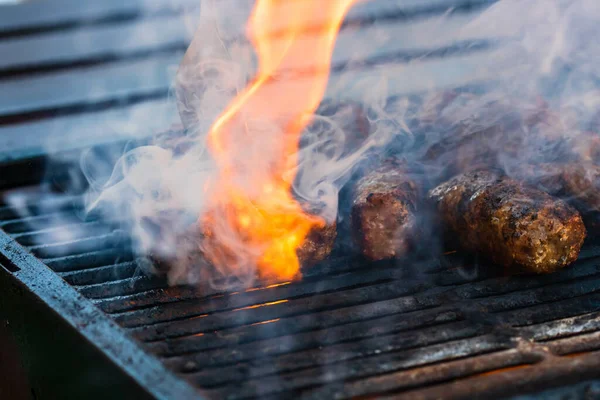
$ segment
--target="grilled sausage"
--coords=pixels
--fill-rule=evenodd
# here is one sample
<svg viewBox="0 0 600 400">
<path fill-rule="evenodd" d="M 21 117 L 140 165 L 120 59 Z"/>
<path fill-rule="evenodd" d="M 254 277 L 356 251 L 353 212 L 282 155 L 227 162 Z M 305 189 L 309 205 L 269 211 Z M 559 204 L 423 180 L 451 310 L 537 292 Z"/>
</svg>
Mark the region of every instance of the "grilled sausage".
<svg viewBox="0 0 600 400">
<path fill-rule="evenodd" d="M 461 246 L 468 250 L 486 255 L 498 264 L 520 272 L 543 273 L 550 273 L 568 265 L 576 260 L 586 235 L 586 231 L 579 213 L 566 203 L 543 192 L 492 172 L 484 171 L 477 171 L 460 175 L 430 191 L 428 196 L 435 204 L 442 222 L 448 231 L 457 238 Z"/>
<path fill-rule="evenodd" d="M 548 163 L 525 165 L 515 170 L 512 176 L 538 188 L 552 195 L 563 198 L 579 210 L 588 230 L 596 232 L 600 232 L 600 166 L 589 163 L 564 163 L 560 164 Z"/>
<path fill-rule="evenodd" d="M 406 169 L 393 162 L 388 161 L 359 179 L 355 186 L 351 211 L 351 228 L 354 239 L 364 256 L 373 260 L 387 259 L 402 256 L 409 249 L 412 237 L 416 234 L 416 214 L 418 206 L 419 189 L 415 180 L 411 179 Z"/>
<path fill-rule="evenodd" d="M 140 254 L 139 261 L 141 266 L 144 270 L 160 276 L 167 276 L 171 284 L 178 284 L 196 282 L 210 282 L 214 286 L 218 286 L 220 281 L 235 277 L 251 282 L 255 277 L 249 275 L 251 271 L 238 267 L 239 258 L 251 255 L 236 252 L 213 237 L 208 225 L 202 226 L 196 223 L 177 236 L 175 251 L 165 254 L 161 254 L 154 252 L 147 254 Z M 334 220 L 333 222 L 315 226 L 310 231 L 302 244 L 296 251 L 301 267 L 309 267 L 325 259 L 332 251 L 337 233 L 336 224 Z M 259 276 L 263 278 L 269 280 L 272 276 Z"/>
<path fill-rule="evenodd" d="M 589 145 L 595 143 L 593 134 L 576 134 L 562 125 L 559 114 L 550 110 L 546 104 L 527 104 L 522 111 L 507 102 L 497 103 L 485 103 L 475 98 L 474 105 L 468 102 L 458 109 L 462 111 L 462 118 L 466 116 L 465 110 L 475 113 L 465 120 L 441 120 L 442 126 L 436 128 L 444 133 L 428 147 L 421 160 L 427 165 L 431 165 L 441 172 L 440 179 L 445 180 L 455 175 L 475 170 L 518 167 L 529 162 L 557 162 L 567 160 L 577 160 L 594 157 L 596 150 Z"/>
</svg>

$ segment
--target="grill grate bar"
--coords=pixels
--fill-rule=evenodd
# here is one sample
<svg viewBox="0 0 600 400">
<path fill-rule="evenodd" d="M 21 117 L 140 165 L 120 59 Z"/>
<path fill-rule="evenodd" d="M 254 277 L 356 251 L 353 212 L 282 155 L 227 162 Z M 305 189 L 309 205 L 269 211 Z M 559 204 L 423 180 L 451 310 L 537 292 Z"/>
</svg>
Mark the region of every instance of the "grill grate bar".
<svg viewBox="0 0 600 400">
<path fill-rule="evenodd" d="M 309 368 L 324 367 L 325 365 L 344 362 L 350 362 L 355 359 L 413 348 L 418 348 L 440 343 L 479 336 L 485 332 L 483 325 L 476 325 L 466 321 L 453 323 L 400 333 L 385 335 L 353 342 L 337 344 L 322 348 L 314 348 L 299 352 L 286 353 L 275 358 L 263 357 L 244 362 L 239 362 L 234 365 L 222 367 L 218 361 L 213 361 L 209 358 L 199 357 L 192 361 L 186 358 L 166 360 L 166 365 L 178 372 L 195 372 L 192 379 L 203 387 L 211 388 L 225 385 L 234 381 L 239 381 Z M 191 368 L 192 363 L 196 363 L 196 368 Z M 203 370 L 197 373 L 193 370 Z"/>
<path fill-rule="evenodd" d="M 403 273 L 397 270 L 388 270 L 370 274 L 366 273 L 349 276 L 342 276 L 337 279 L 330 279 L 317 282 L 308 282 L 286 285 L 257 291 L 228 294 L 208 298 L 172 303 L 150 308 L 122 313 L 113 315 L 115 319 L 125 327 L 134 327 L 173 320 L 173 315 L 180 319 L 206 314 L 228 312 L 245 309 L 250 310 L 260 308 L 263 304 L 282 301 L 291 305 L 297 301 L 301 303 L 298 307 L 303 307 L 310 302 L 315 302 L 335 306 L 336 299 L 343 300 L 345 291 L 353 290 L 352 294 L 360 292 L 359 298 L 365 297 L 364 291 L 380 290 L 385 297 L 385 291 L 389 288 L 399 286 L 392 279 L 400 279 Z"/>
<path fill-rule="evenodd" d="M 594 275 L 563 282 L 559 282 L 553 285 L 544 286 L 538 289 L 533 289 L 516 292 L 510 292 L 511 296 L 496 296 L 480 300 L 476 302 L 484 309 L 489 312 L 510 311 L 542 303 L 548 303 L 592 293 L 599 291 L 600 275 Z"/>
<path fill-rule="evenodd" d="M 510 349 L 514 345 L 509 339 L 497 337 L 493 335 L 487 335 L 428 346 L 427 350 L 419 349 L 401 351 L 387 354 L 363 356 L 358 363 L 354 363 L 350 366 L 343 362 L 329 365 L 325 368 L 319 367 L 285 373 L 269 377 L 252 378 L 235 388 L 230 386 L 215 391 L 216 398 L 240 399 L 251 397 L 260 397 L 271 394 L 291 391 L 304 390 L 331 383 L 366 378 L 406 369 L 487 353 Z"/>
<path fill-rule="evenodd" d="M 219 349 L 226 349 L 235 344 L 238 351 L 220 354 L 220 360 L 225 363 L 242 361 L 261 356 L 270 356 L 303 350 L 327 345 L 359 340 L 390 333 L 417 329 L 444 323 L 457 321 L 462 319 L 462 315 L 453 310 L 441 311 L 437 309 L 431 311 L 424 311 L 402 314 L 393 314 L 312 331 L 302 332 L 292 335 L 275 336 L 267 339 L 264 332 L 270 329 L 269 324 L 259 324 L 250 326 L 251 329 L 237 328 L 225 331 L 211 332 L 198 336 L 192 336 L 158 342 L 151 342 L 146 344 L 146 348 L 159 355 L 169 358 L 187 355 L 195 357 L 193 353 L 202 351 L 206 358 L 213 358 L 212 354 L 218 354 Z M 261 341 L 260 347 L 255 341 Z"/>
<path fill-rule="evenodd" d="M 228 382 L 222 380 L 226 378 L 218 378 L 218 376 L 235 376 L 235 379 L 241 379 L 240 376 L 244 371 L 252 370 L 253 375 L 268 367 L 260 367 L 260 365 L 277 365 L 277 370 L 282 371 L 284 370 L 280 363 L 288 356 L 285 350 L 291 350 L 295 352 L 298 349 L 289 348 L 290 346 L 286 349 L 286 344 L 279 348 L 279 344 L 277 340 L 274 341 L 257 343 L 250 344 L 256 349 L 265 349 L 264 352 L 251 350 L 251 347 L 246 346 L 246 352 L 244 352 L 244 346 L 236 346 L 237 350 L 233 356 L 230 353 L 227 348 L 220 350 L 207 352 L 205 349 L 202 353 L 177 357 L 167 361 L 167 365 L 176 370 L 182 372 L 186 372 L 193 371 L 199 368 L 205 369 L 218 365 L 230 363 L 239 363 L 231 370 L 225 369 L 221 369 L 214 371 L 210 371 L 200 374 L 196 383 L 202 382 L 205 386 L 210 386 L 213 374 L 215 374 L 214 382 L 220 381 L 224 384 Z M 334 360 L 336 356 L 335 349 L 335 345 L 330 347 L 323 347 L 328 343 L 318 343 L 317 350 L 302 351 L 296 354 L 288 364 L 297 366 L 304 365 L 302 361 L 303 357 L 309 365 L 312 362 L 318 363 L 322 354 L 324 359 L 329 360 Z M 466 328 L 473 329 L 477 327 L 480 329 L 484 329 L 481 323 L 485 323 L 488 327 L 497 326 L 483 314 L 477 315 L 469 315 L 470 322 L 454 323 L 461 324 Z M 356 348 L 349 353 L 358 352 L 363 356 L 368 347 L 364 344 L 370 340 L 377 343 L 382 339 L 385 343 L 387 338 L 390 339 L 388 343 L 399 339 L 403 336 L 403 334 L 373 339 L 364 339 L 363 343 L 355 344 Z M 503 337 L 509 337 L 511 331 L 506 329 L 506 324 L 514 324 L 520 322 L 520 314 L 512 313 L 512 320 L 505 318 L 499 326 L 504 327 L 504 331 L 499 335 Z M 430 328 L 433 329 L 440 329 L 440 332 L 453 332 L 458 330 L 453 326 L 444 325 L 439 328 Z M 287 338 L 287 342 L 295 342 L 304 343 L 306 337 L 296 337 L 292 336 Z M 406 339 L 408 343 L 419 344 L 411 341 L 421 332 L 412 334 Z M 239 364 L 240 361 L 244 361 L 248 357 L 255 357 L 254 361 L 244 364 Z M 526 336 L 532 329 L 531 327 L 520 333 L 519 337 Z M 436 337 L 432 334 L 425 328 L 425 335 L 429 337 Z M 270 358 L 281 353 L 285 353 L 284 355 L 273 359 Z M 596 300 L 596 305 L 595 310 L 599 308 L 600 304 Z M 387 325 L 387 323 L 379 320 L 380 325 Z M 227 336 L 225 332 L 217 335 L 217 339 L 220 335 Z M 471 333 L 484 333 L 485 330 Z M 386 351 L 392 349 L 389 347 L 384 347 Z M 263 362 L 266 356 L 269 362 Z M 311 352 L 315 355 L 311 358 Z M 204 338 L 200 335 L 199 340 Z M 226 347 L 228 343 L 223 343 Z M 366 329 L 363 323 L 363 329 Z M 285 343 L 286 339 L 281 342 Z M 364 350 L 359 351 L 359 348 Z"/>
<path fill-rule="evenodd" d="M 72 255 L 91 252 L 112 247 L 129 248 L 129 238 L 121 231 L 111 231 L 113 232 L 85 238 L 50 244 L 46 244 L 30 246 L 28 248 L 32 253 L 40 258 L 51 258 L 68 255 Z"/>
<path fill-rule="evenodd" d="M 17 234 L 24 233 L 39 229 L 38 227 L 44 227 L 65 226 L 69 222 L 72 224 L 80 224 L 81 220 L 77 219 L 73 214 L 71 210 L 66 210 L 62 211 L 56 211 L 46 214 L 34 215 L 26 217 L 21 217 L 9 220 L 0 221 L 0 228 L 10 234 Z"/>
<path fill-rule="evenodd" d="M 324 287 L 322 292 L 319 284 L 309 289 L 310 296 L 301 292 L 295 297 L 293 291 L 299 286 L 283 287 L 281 296 L 275 291 L 262 292 L 261 295 L 252 294 L 240 297 L 236 296 L 219 297 L 205 304 L 201 301 L 195 301 L 169 304 L 159 307 L 114 315 L 117 322 L 127 327 L 136 327 L 180 320 L 213 313 L 231 313 L 235 319 L 257 322 L 249 315 L 258 314 L 264 319 L 281 318 L 296 314 L 296 309 L 319 311 L 324 304 L 327 308 L 351 306 L 358 302 L 367 302 L 406 295 L 406 289 L 394 281 L 382 283 L 375 282 L 369 285 L 366 281 L 364 287 L 352 288 L 358 284 L 352 281 L 348 287 Z M 585 280 L 579 284 L 579 277 L 567 280 L 562 285 L 556 282 L 548 288 L 544 286 L 537 289 L 528 283 L 518 291 L 508 291 L 511 295 L 509 301 L 503 297 L 506 293 L 483 299 L 476 302 L 480 307 L 492 312 L 520 308 L 540 302 L 546 302 L 564 298 L 566 292 L 562 287 L 576 285 L 567 295 L 574 296 L 595 290 L 600 277 L 584 276 Z M 455 293 L 434 288 L 418 296 L 435 298 L 434 303 L 443 303 L 443 298 L 455 297 Z M 282 314 L 270 307 L 262 309 L 264 304 L 270 305 L 285 304 L 280 307 Z M 426 286 L 416 281 L 413 291 L 422 291 Z"/>
<path fill-rule="evenodd" d="M 575 355 L 578 353 L 588 352 L 600 350 L 600 331 L 593 332 L 579 335 L 573 337 L 557 339 L 559 340 L 545 342 L 545 345 L 555 354 L 563 356 L 570 356 Z"/>
<path fill-rule="evenodd" d="M 391 301 L 397 301 L 401 308 L 408 307 L 408 308 L 438 305 L 430 298 L 419 298 L 410 295 L 416 291 L 413 287 L 403 287 L 395 283 L 388 283 L 317 296 L 309 298 L 302 298 L 291 302 L 287 300 L 281 300 L 233 310 L 217 314 L 203 314 L 190 318 L 170 320 L 140 327 L 133 327 L 134 331 L 181 335 L 182 333 L 193 334 L 200 333 L 196 329 L 201 328 L 203 332 L 256 323 L 276 318 L 291 317 L 295 319 L 302 316 L 331 311 L 344 309 L 353 310 L 363 305 L 376 306 L 386 300 Z"/>
<path fill-rule="evenodd" d="M 95 304 L 107 313 L 116 313 L 156 306 L 161 304 L 186 300 L 200 299 L 206 296 L 206 291 L 194 286 L 167 286 L 148 290 L 139 293 L 115 296 L 107 299 L 101 298 L 94 300 Z"/>
<path fill-rule="evenodd" d="M 273 334 L 281 335 L 329 327 L 350 323 L 354 321 L 368 319 L 400 312 L 408 312 L 418 310 L 424 310 L 433 306 L 426 304 L 420 304 L 412 297 L 401 297 L 388 300 L 384 300 L 355 306 L 300 315 L 296 315 L 292 318 L 273 321 L 268 328 L 263 330 L 263 334 L 270 338 Z M 180 321 L 178 324 L 172 323 L 162 324 L 131 329 L 131 333 L 140 340 L 148 342 L 194 335 L 201 333 L 206 334 L 212 330 L 205 329 L 203 322 L 198 319 Z M 235 323 L 232 327 L 240 326 Z"/>
<path fill-rule="evenodd" d="M 528 287 L 536 287 L 573 277 L 593 275 L 600 267 L 589 263 L 585 267 L 571 268 L 564 270 L 550 277 L 536 277 L 534 280 L 512 281 L 485 277 L 485 271 L 473 277 L 466 277 L 455 271 L 430 271 L 435 272 L 435 284 L 440 286 L 450 286 L 472 282 L 471 286 L 466 286 L 457 292 L 462 297 L 466 298 L 489 296 L 494 294 L 506 293 L 510 291 L 522 290 Z M 228 297 L 231 293 L 218 293 L 207 287 L 185 287 L 185 286 L 162 288 L 154 291 L 136 293 L 128 296 L 118 296 L 114 298 L 104 298 L 97 303 L 104 310 L 111 313 L 131 311 L 183 300 L 199 300 L 203 298 L 208 299 L 211 295 L 223 295 Z M 376 268 L 369 268 L 365 272 L 364 263 L 338 261 L 338 263 L 327 263 L 316 268 L 307 270 L 302 284 L 321 278 L 322 275 L 332 275 L 336 280 L 348 272 L 373 274 L 380 270 Z M 397 265 L 386 266 L 385 263 L 381 271 L 392 271 L 390 277 L 396 276 L 396 271 L 402 271 L 402 268 Z M 587 250 L 582 260 L 598 256 L 598 249 Z M 280 295 L 275 289 L 271 289 L 274 296 L 291 297 L 295 294 Z M 259 303 L 269 300 L 255 299 L 254 302 Z M 258 287 L 251 290 L 264 290 L 265 288 Z M 296 291 L 293 283 L 289 290 Z M 247 304 L 239 304 L 237 306 L 251 305 L 249 300 Z M 424 288 L 432 283 L 423 283 Z M 398 276 L 402 276 L 402 272 L 397 272 Z M 363 278 L 370 280 L 370 277 Z"/>
<path fill-rule="evenodd" d="M 112 232 L 114 228 L 107 224 L 99 221 L 91 221 L 89 222 L 82 222 L 43 228 L 11 235 L 10 236 L 24 246 L 35 246 L 41 243 L 47 246 L 59 242 L 63 242 L 69 238 L 104 235 Z"/>
<path fill-rule="evenodd" d="M 131 0 L 127 2 L 112 0 L 105 0 L 101 2 L 83 6 L 80 1 L 66 0 L 60 0 L 59 4 L 57 2 L 34 4 L 25 3 L 16 7 L 6 9 L 0 19 L 0 36 L 10 36 L 31 34 L 59 30 L 79 28 L 90 25 L 112 23 L 147 16 L 174 13 L 184 5 L 197 5 L 195 1 L 183 0 L 171 0 L 167 2 L 157 2 L 153 0 Z"/>
<path fill-rule="evenodd" d="M 539 392 L 540 388 L 548 389 L 560 385 L 568 385 L 598 377 L 597 371 L 600 366 L 600 352 L 592 352 L 575 358 L 565 357 L 553 357 L 547 354 L 544 361 L 530 367 L 510 369 L 498 372 L 490 371 L 482 375 L 475 375 L 463 381 L 451 381 L 447 384 L 421 390 L 418 394 L 411 392 L 405 393 L 406 398 L 434 399 L 443 397 L 445 393 L 452 393 L 453 398 L 472 398 L 472 393 L 485 393 L 491 397 L 504 397 L 531 392 Z"/>
<path fill-rule="evenodd" d="M 88 285 L 125 279 L 133 277 L 140 273 L 138 264 L 134 261 L 125 262 L 108 266 L 80 271 L 69 272 L 60 274 L 60 276 L 72 285 L 77 286 L 84 285 Z"/>
<path fill-rule="evenodd" d="M 318 332 L 263 341 L 259 346 L 255 342 L 245 346 L 237 345 L 235 354 L 230 353 L 226 347 L 213 351 L 205 351 L 190 356 L 176 357 L 168 361 L 168 365 L 179 372 L 190 372 L 192 364 L 201 369 L 211 368 L 213 365 L 230 364 L 253 359 L 257 359 L 252 363 L 260 363 L 261 358 L 304 350 L 306 343 L 312 344 L 312 349 L 317 348 L 325 354 L 328 361 L 336 356 L 327 356 L 335 347 L 322 347 L 339 342 L 353 342 L 364 340 L 363 344 L 372 338 L 364 336 L 370 334 L 389 334 L 397 329 L 397 319 L 408 318 L 408 316 L 395 315 L 390 318 L 383 318 L 375 322 L 386 327 L 382 329 L 378 327 L 369 332 L 369 323 L 356 324 L 358 331 L 354 331 L 352 325 L 344 326 L 340 338 L 331 339 L 331 333 Z M 455 327 L 461 324 L 467 327 L 484 329 L 484 323 L 488 328 L 495 326 L 485 315 L 469 315 L 469 322 L 456 322 L 458 313 L 446 311 L 447 321 L 437 319 L 445 314 L 439 310 L 431 313 L 438 325 L 443 323 L 439 329 L 443 332 L 459 330 Z M 556 330 L 547 332 L 546 325 L 539 326 L 516 330 L 520 337 L 528 337 L 537 332 L 545 332 L 546 339 L 556 339 L 561 332 Z M 424 329 L 415 332 L 411 329 L 409 340 L 415 340 L 422 335 L 435 337 Z M 513 315 L 512 319 L 506 319 L 502 321 L 504 326 L 519 323 L 518 315 Z M 596 329 L 600 324 L 599 320 L 588 324 L 588 329 Z M 563 320 L 552 322 L 563 325 L 570 320 Z M 562 329 L 573 334 L 572 324 L 570 330 L 568 326 Z M 431 320 L 425 322 L 421 329 L 432 322 Z M 333 328 L 339 332 L 340 328 Z M 326 339 L 321 342 L 320 337 Z M 295 363 L 300 365 L 300 360 Z"/>
<path fill-rule="evenodd" d="M 259 315 L 264 320 L 293 316 L 298 317 L 296 309 L 312 312 L 319 311 L 319 307 L 325 305 L 329 308 L 336 307 L 350 307 L 361 302 L 375 302 L 395 297 L 405 296 L 419 293 L 412 300 L 417 303 L 432 305 L 445 303 L 451 300 L 455 303 L 460 299 L 453 291 L 446 289 L 434 288 L 419 292 L 422 288 L 418 282 L 410 289 L 406 283 L 402 286 L 395 282 L 391 282 L 368 287 L 350 290 L 344 293 L 310 297 L 305 299 L 291 300 L 262 309 L 254 308 L 239 311 L 227 312 L 223 315 L 216 316 L 204 315 L 200 324 L 197 319 L 160 321 L 157 317 L 158 322 L 146 327 L 146 333 L 154 330 L 163 332 L 168 331 L 179 336 L 185 335 L 175 333 L 180 329 L 188 335 L 200 333 L 214 329 L 223 329 L 241 323 L 248 324 L 260 322 L 260 318 L 252 315 Z M 461 303 L 472 308 L 476 304 L 481 309 L 498 312 L 530 305 L 585 293 L 595 290 L 596 278 L 590 281 L 587 275 L 588 282 L 580 283 L 579 278 L 569 279 L 563 284 L 556 284 L 533 290 L 527 282 L 521 293 L 510 291 L 510 299 L 506 299 L 501 295 L 482 299 L 478 301 L 467 299 Z M 188 331 L 194 326 L 205 327 L 203 331 Z M 207 311 L 196 308 L 196 315 L 203 315 Z M 215 321 L 217 327 L 210 321 Z M 167 326 L 164 331 L 160 328 Z M 123 318 L 118 321 L 123 323 Z M 509 300 L 516 296 L 515 300 Z M 178 317 L 182 314 L 176 313 Z"/>
<path fill-rule="evenodd" d="M 190 287 L 184 286 L 168 287 L 164 286 L 154 291 L 150 290 L 142 292 L 129 292 L 114 296 L 110 294 L 115 291 L 108 291 L 103 295 L 98 292 L 97 303 L 109 312 L 116 312 L 133 311 L 138 308 L 146 308 L 155 305 L 173 302 L 174 298 L 185 300 L 197 300 L 203 298 L 210 298 L 215 295 L 228 296 L 239 292 L 221 292 L 205 286 Z M 349 278 L 351 273 L 361 273 L 367 271 L 374 273 L 381 270 L 398 271 L 403 269 L 395 265 L 390 266 L 387 262 L 377 266 L 373 264 L 366 269 L 364 262 L 353 260 L 349 262 L 347 257 L 340 257 L 304 271 L 303 283 L 311 282 L 318 286 L 330 277 L 336 278 L 344 275 Z M 273 286 L 256 286 L 245 291 L 248 292 L 256 292 L 267 289 L 273 290 Z M 428 272 L 424 269 L 424 274 Z M 462 282 L 466 281 L 463 277 Z M 119 281 L 118 285 L 123 284 Z M 389 272 L 394 274 L 397 272 Z"/>
<path fill-rule="evenodd" d="M 503 279 L 493 278 L 484 280 L 480 282 L 474 282 L 469 285 L 465 285 L 456 289 L 456 292 L 459 297 L 467 299 L 480 299 L 509 294 L 514 292 L 551 286 L 563 282 L 567 282 L 575 279 L 588 277 L 596 275 L 600 272 L 600 265 L 598 262 L 598 254 L 597 252 L 595 258 L 578 260 L 575 265 L 551 275 L 530 276 L 514 279 L 507 278 Z"/>
<path fill-rule="evenodd" d="M 523 326 L 518 330 L 525 336 L 531 337 L 533 340 L 541 342 L 566 337 L 574 336 L 583 333 L 600 330 L 600 312 L 591 312 L 586 314 L 540 323 L 535 325 Z"/>
<path fill-rule="evenodd" d="M 167 287 L 167 282 L 163 279 L 155 277 L 137 276 L 139 277 L 130 278 L 109 282 L 89 285 L 85 285 L 78 287 L 79 292 L 88 298 L 95 299 L 106 297 L 115 297 L 128 294 L 163 288 Z"/>
<path fill-rule="evenodd" d="M 112 249 L 105 249 L 79 254 L 43 259 L 44 263 L 57 272 L 66 272 L 90 269 L 99 268 L 113 264 L 132 260 L 133 256 L 130 251 L 119 251 L 119 249 L 110 248 Z"/>
<path fill-rule="evenodd" d="M 391 398 L 396 398 L 398 392 L 439 384 L 446 382 L 451 382 L 477 375 L 513 367 L 523 367 L 540 362 L 540 356 L 533 354 L 524 354 L 515 349 L 501 351 L 489 353 L 472 357 L 445 362 L 408 370 L 401 370 L 388 374 L 352 381 L 316 388 L 310 392 L 310 398 L 317 399 L 330 399 L 336 392 L 345 393 L 339 398 L 346 398 L 377 395 L 377 398 L 384 398 L 381 394 L 397 393 Z M 427 398 L 442 398 L 445 396 L 429 397 L 419 397 L 419 392 L 408 392 L 406 397 L 410 399 Z M 308 392 L 301 392 L 297 398 L 305 398 Z M 459 397 L 455 397 L 470 399 L 474 396 Z"/>
<path fill-rule="evenodd" d="M 515 326 L 528 326 L 551 321 L 556 319 L 598 310 L 600 309 L 600 302 L 599 304 L 600 294 L 596 290 L 590 293 L 568 297 L 565 299 L 547 303 L 543 303 L 518 310 L 514 309 L 508 310 L 506 312 L 494 314 L 493 318 L 497 323 L 502 324 L 516 319 Z"/>
</svg>

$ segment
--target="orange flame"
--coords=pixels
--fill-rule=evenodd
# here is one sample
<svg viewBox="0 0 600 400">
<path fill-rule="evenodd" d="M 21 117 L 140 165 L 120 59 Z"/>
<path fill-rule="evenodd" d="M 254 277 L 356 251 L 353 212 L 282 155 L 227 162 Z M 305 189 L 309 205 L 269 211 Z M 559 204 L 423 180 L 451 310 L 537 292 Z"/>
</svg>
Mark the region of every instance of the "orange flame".
<svg viewBox="0 0 600 400">
<path fill-rule="evenodd" d="M 325 224 L 321 219 L 306 213 L 291 193 L 291 186 L 296 172 L 298 148 L 300 136 L 320 102 L 326 89 L 335 39 L 346 12 L 356 0 L 257 0 L 249 21 L 247 35 L 255 49 L 258 59 L 258 72 L 250 84 L 232 102 L 212 126 L 208 136 L 209 146 L 219 168 L 219 174 L 211 193 L 212 207 L 219 215 L 206 216 L 203 221 L 207 237 L 219 235 L 215 233 L 225 225 L 243 244 L 232 249 L 216 236 L 211 250 L 208 254 L 215 265 L 225 269 L 233 254 L 245 253 L 258 268 L 259 275 L 265 279 L 287 280 L 299 277 L 300 264 L 296 252 L 312 228 Z M 295 78 L 291 72 L 292 68 L 308 64 L 318 66 L 308 85 Z M 317 19 L 324 27 L 321 35 L 303 35 L 315 25 Z"/>
</svg>

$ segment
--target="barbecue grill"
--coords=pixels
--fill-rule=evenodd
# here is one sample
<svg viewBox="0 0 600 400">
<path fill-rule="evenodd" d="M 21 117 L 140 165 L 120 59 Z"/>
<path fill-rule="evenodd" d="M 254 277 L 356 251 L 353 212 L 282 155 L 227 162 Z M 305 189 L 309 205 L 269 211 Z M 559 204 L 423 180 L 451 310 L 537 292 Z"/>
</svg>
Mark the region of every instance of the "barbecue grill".
<svg viewBox="0 0 600 400">
<path fill-rule="evenodd" d="M 99 217 L 80 220 L 83 199 L 78 193 L 61 199 L 35 196 L 71 178 L 69 162 L 49 164 L 47 139 L 52 136 L 52 153 L 60 152 L 68 160 L 86 146 L 121 146 L 123 137 L 148 135 L 154 131 L 153 121 L 143 120 L 125 135 L 117 129 L 104 131 L 108 123 L 118 127 L 136 115 L 176 115 L 165 101 L 170 81 L 165 68 L 179 59 L 190 38 L 177 22 L 182 14 L 195 11 L 196 1 L 179 0 L 166 4 L 148 0 L 134 0 L 125 5 L 115 0 L 85 6 L 74 0 L 19 5 L 0 10 L 0 106 L 0 184 L 4 190 L 28 189 L 27 216 L 10 204 L 0 206 L 0 307 L 3 327 L 17 343 L 33 398 L 121 397 L 191 399 L 402 397 L 411 398 L 487 398 L 537 395 L 552 398 L 600 398 L 600 352 L 600 248 L 590 239 L 576 264 L 550 276 L 502 277 L 486 264 L 473 261 L 458 252 L 436 259 L 371 263 L 338 253 L 329 260 L 305 271 L 303 280 L 223 292 L 207 287 L 170 286 L 162 278 L 141 273 L 129 240 L 116 223 Z M 456 26 L 494 1 L 387 1 L 360 9 L 349 16 L 344 30 L 366 29 L 376 21 L 406 32 L 451 9 Z M 451 43 L 434 50 L 391 48 L 349 68 L 358 75 L 419 58 L 423 68 L 440 69 L 461 61 L 462 73 L 445 72 L 436 85 L 466 85 L 465 69 L 494 48 L 485 37 L 468 44 Z M 114 39 L 146 31 L 150 28 L 162 34 L 132 42 Z M 70 231 L 68 239 L 58 241 L 56 231 Z M 344 54 L 338 54 L 338 65 L 344 65 Z"/>
</svg>

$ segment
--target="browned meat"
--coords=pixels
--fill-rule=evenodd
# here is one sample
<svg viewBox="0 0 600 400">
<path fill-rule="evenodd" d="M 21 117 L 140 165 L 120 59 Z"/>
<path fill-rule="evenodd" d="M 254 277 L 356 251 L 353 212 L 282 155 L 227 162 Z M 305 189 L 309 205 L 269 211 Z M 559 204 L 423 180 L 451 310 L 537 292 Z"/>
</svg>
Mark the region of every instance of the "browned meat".
<svg viewBox="0 0 600 400">
<path fill-rule="evenodd" d="M 563 170 L 561 179 L 564 185 L 564 193 L 574 200 L 574 204 L 578 204 L 583 211 L 600 211 L 600 166 L 584 163 L 571 163 L 565 165 Z"/>
<path fill-rule="evenodd" d="M 598 149 L 591 145 L 597 142 L 593 134 L 575 133 L 563 125 L 559 115 L 540 100 L 537 104 L 520 105 L 523 109 L 518 109 L 507 102 L 501 104 L 489 103 L 481 103 L 476 99 L 474 104 L 466 103 L 463 107 L 467 110 L 472 106 L 477 113 L 471 119 L 452 121 L 441 121 L 442 135 L 429 146 L 422 159 L 425 164 L 437 167 L 442 181 L 457 174 L 475 170 L 488 169 L 513 169 L 529 162 L 561 162 L 567 160 L 573 161 L 594 158 L 596 153 L 600 154 L 600 139 L 597 140 Z"/>
<path fill-rule="evenodd" d="M 524 181 L 550 194 L 558 196 L 568 201 L 581 212 L 585 224 L 589 231 L 600 232 L 600 167 L 591 163 L 565 163 L 561 164 L 547 163 L 525 165 L 514 172 L 513 177 Z"/>
<path fill-rule="evenodd" d="M 451 235 L 457 238 L 461 246 L 468 250 L 486 255 L 498 264 L 522 272 L 549 273 L 566 266 L 576 260 L 586 235 L 586 231 L 579 213 L 566 203 L 539 190 L 529 187 L 514 180 L 486 171 L 478 171 L 460 175 L 430 191 L 429 196 L 435 204 L 441 220 Z"/>
<path fill-rule="evenodd" d="M 533 186 L 553 196 L 563 197 L 565 192 L 565 186 L 563 178 L 563 173 L 565 169 L 565 164 L 549 163 L 542 163 L 538 164 L 526 164 L 518 165 L 508 171 L 508 174 L 511 178 L 522 181 L 531 186 Z"/>
<path fill-rule="evenodd" d="M 431 146 L 426 153 L 424 159 L 425 163 L 436 165 L 443 168 L 440 179 L 445 180 L 454 175 L 472 170 L 491 168 L 496 168 L 499 164 L 498 159 L 498 154 L 503 152 L 508 151 L 509 146 L 518 147 L 520 140 L 517 135 L 511 138 L 506 131 L 499 127 L 491 127 L 477 132 L 465 134 L 458 131 L 449 134 L 449 136 Z M 512 145 L 513 140 L 517 140 L 516 144 Z"/>
<path fill-rule="evenodd" d="M 392 162 L 387 162 L 361 178 L 357 183 L 354 190 L 351 214 L 351 229 L 355 240 L 363 255 L 372 260 L 382 260 L 402 256 L 409 249 L 411 241 L 416 233 L 416 214 L 418 207 L 419 189 L 417 184 L 408 174 L 407 169 Z"/>
<path fill-rule="evenodd" d="M 334 220 L 332 223 L 326 223 L 322 226 L 313 228 L 306 237 L 304 243 L 297 249 L 296 253 L 300 262 L 303 267 L 309 267 L 325 259 L 331 254 L 337 234 L 336 224 Z"/>
<path fill-rule="evenodd" d="M 335 221 L 329 222 L 324 222 L 320 225 L 315 225 L 306 237 L 302 245 L 296 249 L 296 253 L 301 267 L 309 267 L 323 260 L 332 252 L 337 234 L 337 227 Z M 206 257 L 217 264 L 226 269 L 220 272 L 223 276 L 236 274 L 235 266 L 240 260 L 245 258 L 252 259 L 257 255 L 253 253 L 243 253 L 244 249 L 239 248 L 235 249 L 225 246 L 215 238 L 207 225 L 203 229 L 203 241 L 202 245 Z M 259 278 L 269 280 L 274 277 L 269 276 L 259 276 Z M 227 268 L 234 268 L 234 270 L 227 270 Z"/>
<path fill-rule="evenodd" d="M 209 230 L 203 228 L 198 224 L 193 224 L 187 231 L 178 236 L 177 249 L 171 255 L 149 254 L 145 255 L 147 262 L 142 266 L 154 274 L 168 277 L 171 283 L 188 283 L 192 280 L 207 282 L 213 282 L 239 275 L 242 271 L 236 267 L 237 256 L 243 257 L 248 255 L 233 253 L 233 250 L 216 242 Z M 337 234 L 336 221 L 312 228 L 303 244 L 296 252 L 302 267 L 309 267 L 325 259 L 332 251 Z M 209 260 L 220 260 L 217 267 Z M 259 278 L 271 279 L 271 277 L 262 276 Z"/>
<path fill-rule="evenodd" d="M 589 163 L 566 163 L 560 164 L 546 163 L 538 164 L 526 165 L 514 172 L 513 176 L 537 187 L 550 194 L 560 196 L 572 201 L 574 205 L 582 212 L 595 211 L 600 211 L 600 166 Z"/>
</svg>

